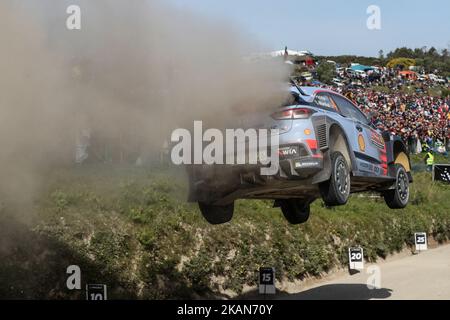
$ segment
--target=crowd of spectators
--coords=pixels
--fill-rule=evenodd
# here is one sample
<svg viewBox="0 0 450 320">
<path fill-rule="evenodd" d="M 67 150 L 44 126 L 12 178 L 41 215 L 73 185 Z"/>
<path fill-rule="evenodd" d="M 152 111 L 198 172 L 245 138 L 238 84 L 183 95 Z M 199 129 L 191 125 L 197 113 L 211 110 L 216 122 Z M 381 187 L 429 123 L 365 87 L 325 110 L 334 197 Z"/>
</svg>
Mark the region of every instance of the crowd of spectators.
<svg viewBox="0 0 450 320">
<path fill-rule="evenodd" d="M 358 104 L 363 112 L 368 114 L 375 126 L 382 130 L 388 130 L 393 134 L 400 135 L 408 144 L 411 148 L 413 153 L 417 151 L 418 139 L 424 145 L 432 146 L 442 144 L 447 144 L 450 140 L 450 115 L 449 110 L 450 100 L 421 94 L 393 93 L 384 93 L 378 92 L 372 89 L 351 89 L 343 92 L 346 96 Z"/>
<path fill-rule="evenodd" d="M 438 151 L 438 149 L 444 153 L 445 149 L 450 150 L 450 97 L 444 98 L 430 95 L 428 90 L 436 84 L 429 79 L 406 79 L 398 75 L 398 71 L 386 68 L 359 75 L 343 73 L 340 78 L 345 85 L 333 85 L 332 89 L 341 93 L 357 104 L 365 114 L 369 116 L 375 126 L 382 130 L 387 130 L 402 137 L 409 147 L 412 153 L 420 152 L 428 147 Z M 389 90 L 379 90 L 384 88 Z"/>
</svg>

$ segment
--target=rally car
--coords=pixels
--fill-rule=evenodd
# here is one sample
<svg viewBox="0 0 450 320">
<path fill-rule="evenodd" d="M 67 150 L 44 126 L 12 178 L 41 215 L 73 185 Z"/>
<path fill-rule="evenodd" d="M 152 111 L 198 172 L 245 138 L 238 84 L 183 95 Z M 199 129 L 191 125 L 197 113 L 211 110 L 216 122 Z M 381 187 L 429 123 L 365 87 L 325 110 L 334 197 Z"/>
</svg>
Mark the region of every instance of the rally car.
<svg viewBox="0 0 450 320">
<path fill-rule="evenodd" d="M 408 151 L 400 137 L 392 135 L 388 132 L 380 132 L 352 101 L 333 91 L 317 87 L 300 87 L 293 85 L 289 87 L 289 101 L 282 106 L 274 109 L 270 115 L 253 115 L 249 118 L 254 120 L 252 126 L 256 127 L 277 128 L 279 133 L 279 171 L 274 175 L 262 176 L 257 167 L 244 165 L 195 165 L 188 168 L 190 184 L 189 201 L 198 202 L 201 213 L 210 224 L 226 223 L 232 219 L 235 199 L 265 199 L 274 200 L 274 206 L 280 208 L 288 222 L 295 224 L 306 222 L 310 214 L 310 203 L 321 197 L 326 206 L 337 206 L 346 204 L 351 193 L 367 191 L 378 192 L 383 196 L 388 207 L 393 209 L 404 208 L 409 200 L 409 185 L 412 181 L 411 168 Z"/>
</svg>

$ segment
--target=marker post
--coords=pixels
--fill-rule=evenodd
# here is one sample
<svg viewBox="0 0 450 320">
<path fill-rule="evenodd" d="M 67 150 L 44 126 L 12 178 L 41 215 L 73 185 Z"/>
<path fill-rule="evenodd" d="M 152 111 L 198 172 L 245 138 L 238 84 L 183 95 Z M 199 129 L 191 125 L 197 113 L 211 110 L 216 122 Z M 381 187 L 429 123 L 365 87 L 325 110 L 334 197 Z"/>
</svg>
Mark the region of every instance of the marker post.
<svg viewBox="0 0 450 320">
<path fill-rule="evenodd" d="M 274 294 L 276 293 L 275 282 L 275 268 L 271 267 L 261 267 L 259 271 L 259 293 L 264 295 L 265 296 L 268 294 Z"/>
<path fill-rule="evenodd" d="M 363 248 L 361 247 L 352 247 L 348 249 L 349 259 L 349 267 L 350 271 L 354 270 L 359 271 L 364 270 L 364 261 Z"/>
<path fill-rule="evenodd" d="M 426 251 L 427 249 L 427 234 L 424 232 L 417 232 L 414 234 L 415 242 L 415 248 L 417 252 Z"/>
<path fill-rule="evenodd" d="M 87 284 L 86 287 L 86 300 L 94 301 L 97 300 L 107 300 L 107 286 L 103 284 Z"/>
</svg>

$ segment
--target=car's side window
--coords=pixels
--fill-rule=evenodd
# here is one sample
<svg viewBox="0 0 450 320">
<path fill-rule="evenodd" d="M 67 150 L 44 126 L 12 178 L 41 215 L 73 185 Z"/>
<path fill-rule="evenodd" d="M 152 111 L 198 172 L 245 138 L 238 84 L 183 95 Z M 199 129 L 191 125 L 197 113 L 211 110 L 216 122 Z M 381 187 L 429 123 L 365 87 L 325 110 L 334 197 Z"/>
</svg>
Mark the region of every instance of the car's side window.
<svg viewBox="0 0 450 320">
<path fill-rule="evenodd" d="M 315 104 L 320 107 L 331 111 L 337 111 L 333 102 L 329 97 L 330 96 L 326 93 L 319 93 L 315 96 L 314 100 L 314 104 Z"/>
<path fill-rule="evenodd" d="M 340 111 L 343 116 L 348 117 L 367 125 L 369 124 L 369 121 L 365 115 L 355 106 L 350 102 L 344 98 L 341 97 L 337 95 L 333 95 L 332 97 L 335 101 L 339 107 Z"/>
</svg>

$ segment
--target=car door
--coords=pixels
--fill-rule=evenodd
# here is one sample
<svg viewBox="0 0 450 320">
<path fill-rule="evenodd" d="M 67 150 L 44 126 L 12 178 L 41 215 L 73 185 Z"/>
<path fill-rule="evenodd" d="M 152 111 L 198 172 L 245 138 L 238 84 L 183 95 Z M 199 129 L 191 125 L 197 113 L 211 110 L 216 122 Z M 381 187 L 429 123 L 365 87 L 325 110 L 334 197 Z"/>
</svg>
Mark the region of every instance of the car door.
<svg viewBox="0 0 450 320">
<path fill-rule="evenodd" d="M 351 102 L 347 99 L 338 95 L 333 95 L 333 98 L 338 106 L 341 114 L 346 118 L 352 120 L 353 132 L 353 150 L 357 164 L 358 171 L 364 175 L 383 176 L 387 175 L 386 153 L 384 141 L 380 133 L 369 125 L 370 123 L 366 116 Z"/>
<path fill-rule="evenodd" d="M 329 92 L 329 96 L 336 110 L 335 116 L 331 117 L 340 123 L 340 125 L 344 131 L 347 137 L 349 146 L 349 151 L 351 157 L 352 151 L 358 148 L 358 136 L 353 117 L 347 115 L 342 112 L 340 107 L 337 103 L 342 103 L 340 96 L 336 94 L 330 93 Z M 353 170 L 359 170 L 358 164 L 353 163 Z"/>
</svg>

